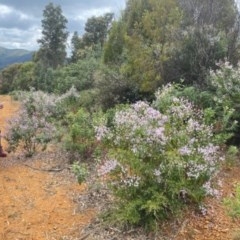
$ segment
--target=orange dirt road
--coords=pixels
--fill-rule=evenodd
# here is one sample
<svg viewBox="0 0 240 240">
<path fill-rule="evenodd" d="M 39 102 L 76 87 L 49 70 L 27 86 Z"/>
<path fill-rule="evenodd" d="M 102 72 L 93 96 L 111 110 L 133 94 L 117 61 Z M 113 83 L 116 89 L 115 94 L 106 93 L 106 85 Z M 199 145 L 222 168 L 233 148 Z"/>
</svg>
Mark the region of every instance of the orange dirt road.
<svg viewBox="0 0 240 240">
<path fill-rule="evenodd" d="M 20 163 L 5 167 L 4 164 L 0 164 L 0 240 L 37 240 L 72 239 L 80 236 L 82 227 L 89 223 L 94 215 L 94 210 L 90 209 L 83 212 L 78 210 L 78 206 L 74 201 L 74 196 L 85 191 L 85 186 L 77 184 L 74 178 L 65 181 L 65 176 L 61 173 L 37 171 Z M 0 128 L 4 131 L 7 118 L 16 115 L 19 107 L 18 103 L 12 100 L 10 96 L 0 96 L 0 102 L 3 102 L 4 107 L 0 112 Z M 7 161 L 11 161 L 12 156 L 11 154 L 4 158 L 0 158 L 0 163 Z M 34 164 L 38 166 L 42 164 L 35 160 Z M 4 148 L 7 144 L 3 142 Z"/>
</svg>

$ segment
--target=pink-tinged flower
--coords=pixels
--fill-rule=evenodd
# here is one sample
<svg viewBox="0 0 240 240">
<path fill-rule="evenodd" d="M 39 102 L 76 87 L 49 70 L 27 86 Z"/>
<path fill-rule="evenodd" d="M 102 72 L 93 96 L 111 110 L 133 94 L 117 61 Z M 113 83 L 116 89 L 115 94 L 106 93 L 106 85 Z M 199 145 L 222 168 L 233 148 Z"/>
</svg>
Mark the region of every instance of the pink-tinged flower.
<svg viewBox="0 0 240 240">
<path fill-rule="evenodd" d="M 206 216 L 208 211 L 206 207 L 202 205 L 200 205 L 199 208 L 200 213 L 204 216 Z"/>
<path fill-rule="evenodd" d="M 164 139 L 165 135 L 164 136 L 164 131 L 165 131 L 164 127 L 160 127 L 156 129 L 155 132 L 155 136 L 159 138 Z"/>
<path fill-rule="evenodd" d="M 140 183 L 141 178 L 139 176 L 133 175 L 135 176 L 129 176 L 121 181 L 122 183 L 128 187 L 138 187 Z"/>
<path fill-rule="evenodd" d="M 121 166 L 117 160 L 109 160 L 105 161 L 103 165 L 101 165 L 98 171 L 98 175 L 101 176 L 105 175 L 116 169 L 117 166 Z"/>
<path fill-rule="evenodd" d="M 160 177 L 161 175 L 161 171 L 158 169 L 154 169 L 153 174 L 155 175 L 153 176 Z"/>
<path fill-rule="evenodd" d="M 96 137 L 97 140 L 99 141 L 103 139 L 109 132 L 108 128 L 107 127 L 102 125 L 102 126 L 95 127 Z"/>
<path fill-rule="evenodd" d="M 220 192 L 216 189 L 215 189 L 211 186 L 211 182 L 209 181 L 207 182 L 203 185 L 203 187 L 207 195 L 218 197 L 220 196 Z"/>
<path fill-rule="evenodd" d="M 191 155 L 191 151 L 192 152 L 190 148 L 187 146 L 185 146 L 179 149 L 179 153 L 183 156 L 187 155 L 185 156 L 187 156 Z"/>
</svg>

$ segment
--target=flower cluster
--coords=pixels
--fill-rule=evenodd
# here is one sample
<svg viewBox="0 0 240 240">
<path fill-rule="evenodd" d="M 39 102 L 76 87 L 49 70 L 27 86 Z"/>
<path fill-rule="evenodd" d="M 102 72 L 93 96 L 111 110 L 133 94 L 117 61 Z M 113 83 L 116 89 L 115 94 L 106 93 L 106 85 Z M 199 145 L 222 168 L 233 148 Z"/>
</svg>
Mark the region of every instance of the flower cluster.
<svg viewBox="0 0 240 240">
<path fill-rule="evenodd" d="M 209 181 L 207 182 L 203 185 L 203 187 L 207 195 L 218 197 L 220 196 L 220 192 L 216 189 L 215 189 L 212 187 L 210 182 Z"/>
<path fill-rule="evenodd" d="M 129 209 L 126 205 L 121 211 L 132 209 L 132 204 L 137 204 L 136 208 L 143 214 L 143 209 L 147 208 L 145 217 L 152 213 L 155 216 L 165 214 L 166 208 L 172 212 L 183 204 L 189 203 L 188 199 L 200 203 L 204 196 L 208 194 L 218 194 L 211 186 L 211 179 L 217 171 L 220 160 L 219 156 L 220 150 L 213 142 L 213 127 L 204 123 L 204 114 L 186 99 L 171 96 L 173 86 L 169 84 L 156 94 L 156 99 L 152 106 L 145 102 L 140 101 L 119 111 L 116 111 L 113 121 L 113 126 L 109 127 L 103 124 L 96 129 L 97 139 L 103 141 L 111 151 L 111 155 L 116 160 L 105 163 L 102 167 L 101 173 L 105 174 L 114 173 L 114 190 L 117 196 L 125 203 L 129 200 Z M 139 207 L 139 198 L 141 198 L 141 207 Z"/>
<path fill-rule="evenodd" d="M 240 65 L 233 67 L 229 62 L 225 61 L 226 62 L 220 62 L 217 64 L 219 68 L 215 71 L 210 71 L 209 79 L 209 83 L 214 91 L 212 99 L 213 103 L 214 103 L 215 119 L 218 123 L 216 129 L 219 132 L 225 137 L 225 141 L 231 137 L 235 134 L 237 135 L 237 132 L 239 128 L 240 116 L 239 112 L 240 108 L 239 109 L 240 103 Z"/>
<path fill-rule="evenodd" d="M 47 143 L 53 139 L 56 132 L 56 128 L 52 122 L 52 118 L 56 113 L 58 99 L 56 96 L 43 93 L 39 91 L 35 92 L 31 92 L 21 96 L 22 100 L 20 109 L 17 116 L 9 120 L 5 138 L 9 143 L 9 150 L 15 151 L 19 144 L 22 144 L 27 156 L 31 156 L 36 150 L 40 146 L 45 149 Z"/>
<path fill-rule="evenodd" d="M 98 175 L 101 176 L 108 174 L 112 171 L 116 169 L 118 165 L 119 166 L 120 166 L 119 162 L 116 160 L 109 160 L 105 161 L 103 165 L 102 164 L 98 170 Z"/>
<path fill-rule="evenodd" d="M 134 154 L 138 155 L 151 157 L 154 151 L 162 151 L 161 146 L 165 145 L 167 140 L 166 136 L 164 132 L 164 125 L 168 119 L 167 117 L 148 105 L 147 103 L 141 101 L 134 104 L 127 109 L 117 112 L 114 119 L 114 132 L 110 131 L 106 126 L 100 126 L 96 128 L 97 138 L 99 140 L 105 137 L 113 141 L 116 146 L 122 145 L 127 145 L 131 150 Z"/>
<path fill-rule="evenodd" d="M 140 183 L 141 178 L 139 176 L 133 175 L 135 176 L 130 176 L 127 178 L 125 178 L 120 182 L 124 184 L 124 186 L 131 187 L 138 187 Z"/>
<path fill-rule="evenodd" d="M 95 125 L 96 138 L 98 141 L 102 140 L 105 136 L 109 134 L 109 131 L 107 127 L 103 125 L 99 126 L 96 127 Z"/>
</svg>

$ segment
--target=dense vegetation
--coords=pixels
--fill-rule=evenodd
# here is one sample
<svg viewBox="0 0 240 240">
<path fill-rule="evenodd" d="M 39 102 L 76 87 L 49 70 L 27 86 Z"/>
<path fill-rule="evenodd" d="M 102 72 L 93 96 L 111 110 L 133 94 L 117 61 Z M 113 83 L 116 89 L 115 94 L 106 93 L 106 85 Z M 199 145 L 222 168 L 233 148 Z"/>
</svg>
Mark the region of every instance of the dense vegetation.
<svg viewBox="0 0 240 240">
<path fill-rule="evenodd" d="M 126 8 L 118 20 L 114 20 L 112 12 L 99 17 L 93 16 L 87 20 L 84 34 L 80 37 L 76 31 L 72 38 L 72 57 L 66 60 L 66 18 L 62 15 L 61 6 L 47 5 L 44 11 L 42 25 L 42 37 L 39 41 L 40 47 L 32 62 L 14 65 L 2 70 L 0 77 L 1 84 L 0 93 L 14 93 L 18 97 L 19 91 L 30 90 L 21 94 L 22 108 L 19 118 L 11 121 L 7 138 L 13 151 L 20 144 L 24 145 L 27 155 L 32 155 L 40 146 L 45 149 L 47 143 L 54 139 L 61 142 L 72 155 L 72 162 L 76 160 L 93 162 L 99 171 L 99 176 L 107 174 L 115 201 L 111 210 L 114 214 L 114 221 L 123 225 L 141 225 L 149 229 L 156 228 L 157 222 L 171 217 L 189 205 L 195 205 L 200 212 L 205 210 L 202 202 L 205 196 L 218 194 L 213 185 L 213 180 L 224 159 L 223 149 L 231 143 L 239 144 L 239 122 L 240 68 L 239 64 L 240 52 L 239 32 L 240 28 L 239 13 L 234 0 L 215 0 L 211 1 L 189 0 L 128 0 Z M 84 180 L 87 171 L 74 163 L 74 170 L 79 173 L 79 183 Z"/>
</svg>

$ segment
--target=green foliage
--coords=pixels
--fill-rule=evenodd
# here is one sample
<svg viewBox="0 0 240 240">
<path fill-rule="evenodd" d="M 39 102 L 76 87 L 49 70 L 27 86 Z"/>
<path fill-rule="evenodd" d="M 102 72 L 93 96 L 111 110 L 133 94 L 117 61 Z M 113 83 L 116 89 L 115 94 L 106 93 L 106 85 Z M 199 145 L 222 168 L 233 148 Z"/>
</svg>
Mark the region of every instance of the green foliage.
<svg viewBox="0 0 240 240">
<path fill-rule="evenodd" d="M 107 35 L 111 25 L 111 23 L 113 19 L 113 13 L 107 13 L 102 16 L 98 17 L 94 16 L 88 19 L 85 25 L 85 32 L 82 37 L 79 37 L 77 32 L 74 32 L 74 34 L 71 41 L 72 45 L 72 51 L 71 62 L 76 62 L 80 60 L 84 59 L 89 56 L 89 53 L 94 52 L 98 53 L 99 51 L 102 52 L 103 46 L 107 38 Z"/>
<path fill-rule="evenodd" d="M 134 30 L 136 24 L 141 22 L 141 19 L 145 11 L 150 9 L 150 4 L 148 0 L 128 0 L 126 3 L 126 8 L 124 12 L 123 13 L 123 19 L 126 23 L 127 27 L 127 30 L 128 34 L 132 34 Z"/>
<path fill-rule="evenodd" d="M 68 135 L 65 141 L 65 148 L 73 154 L 77 153 L 81 158 L 83 160 L 90 159 L 96 147 L 95 132 L 93 124 L 94 118 L 90 113 L 82 108 L 80 108 L 76 114 L 72 113 L 68 115 L 68 127 L 69 125 Z"/>
<path fill-rule="evenodd" d="M 224 199 L 224 205 L 226 206 L 229 216 L 231 216 L 233 218 L 239 218 L 240 216 L 240 184 L 237 184 L 236 187 L 236 191 L 233 197 L 229 197 Z"/>
<path fill-rule="evenodd" d="M 88 19 L 85 25 L 85 32 L 83 36 L 83 42 L 84 42 L 86 46 L 91 46 L 99 44 L 102 46 L 103 46 L 104 42 L 106 39 L 109 28 L 113 19 L 113 13 L 106 13 L 104 16 L 96 17 L 95 16 Z"/>
<path fill-rule="evenodd" d="M 71 62 L 75 63 L 78 59 L 78 55 L 77 52 L 78 50 L 81 46 L 81 40 L 78 35 L 78 33 L 79 32 L 75 31 L 72 37 L 71 42 L 72 51 Z"/>
<path fill-rule="evenodd" d="M 53 69 L 49 67 L 47 68 L 39 62 L 38 61 L 35 65 L 34 70 L 34 79 L 32 83 L 32 87 L 37 91 L 42 91 L 52 93 L 55 87 L 54 84 L 53 79 L 54 81 L 54 71 Z"/>
<path fill-rule="evenodd" d="M 100 105 L 97 99 L 97 90 L 95 89 L 90 89 L 88 90 L 84 90 L 80 92 L 80 97 L 78 102 L 79 106 L 80 107 L 81 107 L 88 110 L 89 112 L 93 112 L 99 110 L 100 106 Z"/>
<path fill-rule="evenodd" d="M 184 207 L 190 204 L 200 204 L 206 195 L 217 195 L 217 191 L 211 187 L 211 180 L 218 167 L 220 162 L 219 147 L 214 144 L 213 130 L 211 126 L 206 125 L 203 113 L 195 108 L 190 102 L 185 99 L 176 97 L 168 93 L 175 89 L 171 86 L 167 86 L 156 93 L 156 100 L 152 107 L 148 104 L 141 101 L 112 112 L 106 116 L 105 123 L 101 123 L 97 129 L 96 127 L 97 140 L 101 140 L 105 147 L 109 150 L 107 159 L 99 169 L 99 175 L 111 174 L 108 178 L 115 197 L 115 202 L 112 215 L 115 219 L 114 223 L 126 225 L 140 225 L 144 226 L 148 229 L 154 229 L 157 225 L 157 221 L 167 219 L 181 212 Z"/>
<path fill-rule="evenodd" d="M 184 82 L 189 85 L 194 84 L 202 87 L 202 88 L 206 86 L 206 79 L 210 69 L 216 69 L 216 65 L 215 63 L 227 56 L 228 47 L 227 42 L 227 36 L 222 32 L 218 30 L 211 26 L 202 26 L 204 27 L 197 26 L 191 27 L 182 32 L 182 37 L 181 41 L 180 46 L 175 52 L 175 57 L 173 58 L 171 67 L 177 66 L 177 73 L 175 76 L 171 76 L 172 80 L 177 81 L 181 78 L 184 78 Z"/>
<path fill-rule="evenodd" d="M 226 131 L 230 133 L 234 133 L 234 137 L 237 139 L 239 138 L 238 136 L 240 117 L 239 113 L 240 111 L 239 91 L 240 87 L 240 71 L 239 66 L 234 68 L 229 62 L 222 62 L 218 64 L 219 68 L 218 70 L 210 72 L 209 80 L 209 84 L 212 89 L 212 93 L 215 106 L 216 115 L 215 119 L 221 118 L 220 124 Z"/>
<path fill-rule="evenodd" d="M 70 86 L 75 86 L 75 88 L 79 91 L 87 90 L 91 88 L 93 88 L 94 79 L 94 75 L 100 65 L 100 61 L 90 54 L 89 56 L 82 60 L 79 60 L 78 62 L 70 64 L 62 68 L 55 71 L 54 74 L 54 79 L 51 80 L 53 86 L 52 87 L 56 93 L 60 94 L 64 93 L 72 87 Z M 45 85 L 48 86 L 50 85 Z"/>
<path fill-rule="evenodd" d="M 127 25 L 127 34 L 125 38 L 126 60 L 122 67 L 122 71 L 128 80 L 136 84 L 140 91 L 154 93 L 159 86 L 164 82 L 165 73 L 164 66 L 172 56 L 172 52 L 177 45 L 177 38 L 174 37 L 180 25 L 182 16 L 175 0 L 168 1 L 150 0 L 146 1 L 128 1 L 127 18 L 132 29 L 129 30 Z M 140 9 L 138 13 L 136 13 L 136 9 Z"/>
<path fill-rule="evenodd" d="M 72 86 L 67 92 L 59 96 L 57 106 L 56 106 L 58 110 L 58 116 L 55 116 L 55 119 L 60 119 L 66 115 L 72 112 L 77 112 L 77 111 L 79 107 L 79 103 L 80 95 L 75 86 Z"/>
<path fill-rule="evenodd" d="M 15 65 L 10 65 L 10 66 L 4 69 L 0 72 L 0 84 L 1 86 L 0 91 L 3 95 L 4 94 L 8 93 L 14 90 L 13 85 L 14 82 L 17 75 L 18 75 L 21 64 L 13 64 Z"/>
<path fill-rule="evenodd" d="M 122 103 L 135 102 L 138 98 L 139 100 L 140 96 L 138 90 L 135 85 L 130 82 L 127 81 L 117 68 L 102 66 L 95 74 L 95 79 L 94 86 L 96 90 L 96 99 L 99 104 L 103 109 L 104 110 L 108 110 L 106 109 L 111 108 L 118 104 Z"/>
<path fill-rule="evenodd" d="M 214 64 L 219 60 L 228 59 L 233 64 L 237 64 L 239 57 L 239 42 L 236 36 L 239 35 L 239 17 L 238 9 L 234 0 L 215 0 L 211 1 L 191 0 L 187 1 L 179 0 L 179 6 L 183 13 L 182 23 L 178 37 L 179 39 L 179 45 L 175 52 L 175 55 L 168 67 L 168 80 L 173 81 L 177 81 L 181 78 L 185 78 L 185 83 L 199 85 L 202 87 L 206 84 L 206 78 L 209 69 L 215 69 L 218 67 Z M 175 72 L 171 72 L 173 68 Z"/>
<path fill-rule="evenodd" d="M 40 43 L 40 49 L 37 54 L 36 58 L 41 64 L 47 68 L 49 67 L 54 69 L 64 64 L 66 55 L 66 44 L 68 33 L 66 30 L 67 19 L 63 16 L 61 7 L 59 5 L 55 6 L 53 3 L 49 3 L 45 8 L 43 12 L 42 29 L 42 38 L 37 41 Z"/>
<path fill-rule="evenodd" d="M 234 166 L 232 165 L 236 164 L 238 157 L 239 150 L 238 149 L 236 146 L 229 146 L 226 152 L 226 164 L 229 166 Z"/>
<path fill-rule="evenodd" d="M 110 33 L 109 34 L 108 40 L 105 45 L 104 48 L 103 57 L 104 63 L 112 65 L 113 64 L 117 64 L 122 62 L 123 61 L 122 56 L 122 52 L 123 54 L 125 39 L 124 41 L 125 33 L 125 27 L 123 21 L 119 21 L 117 22 L 113 22 Z"/>
<path fill-rule="evenodd" d="M 27 90 L 29 91 L 33 85 L 34 77 L 34 72 L 35 64 L 32 62 L 28 62 L 21 64 L 21 65 L 17 74 L 14 80 L 13 85 L 13 89 L 18 91 L 19 90 L 25 91 Z"/>
<path fill-rule="evenodd" d="M 216 100 L 220 98 L 221 94 L 217 97 L 215 93 L 210 89 L 203 91 L 195 87 L 186 87 L 180 84 L 173 84 L 168 90 L 165 94 L 164 98 L 160 104 L 161 111 L 165 111 L 172 102 L 172 99 L 175 97 L 185 98 L 192 102 L 195 106 L 203 111 L 204 119 L 204 123 L 208 125 L 213 127 L 214 137 L 214 142 L 218 144 L 224 144 L 232 137 L 234 132 L 236 128 L 236 122 L 233 121 L 234 110 L 227 106 L 223 106 L 222 102 L 217 105 Z"/>
<path fill-rule="evenodd" d="M 88 174 L 88 172 L 86 164 L 81 163 L 83 164 L 81 164 L 77 162 L 74 162 L 72 165 L 71 169 L 77 178 L 78 183 L 81 184 L 85 181 Z"/>
<path fill-rule="evenodd" d="M 113 24 L 109 37 L 104 50 L 104 62 L 110 66 L 116 65 L 120 70 L 127 82 L 131 82 L 138 92 L 152 94 L 156 91 L 158 87 L 165 83 L 172 82 L 179 82 L 180 79 L 185 79 L 184 84 L 194 85 L 205 89 L 207 84 L 206 79 L 208 75 L 209 69 L 217 69 L 216 62 L 225 58 L 229 60 L 232 64 L 236 65 L 239 59 L 240 47 L 238 39 L 239 33 L 239 26 L 238 9 L 234 0 L 215 0 L 211 1 L 189 0 L 190 1 L 181 0 L 162 1 L 157 0 L 128 0 L 122 18 Z"/>
</svg>

